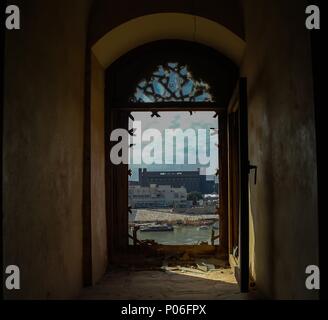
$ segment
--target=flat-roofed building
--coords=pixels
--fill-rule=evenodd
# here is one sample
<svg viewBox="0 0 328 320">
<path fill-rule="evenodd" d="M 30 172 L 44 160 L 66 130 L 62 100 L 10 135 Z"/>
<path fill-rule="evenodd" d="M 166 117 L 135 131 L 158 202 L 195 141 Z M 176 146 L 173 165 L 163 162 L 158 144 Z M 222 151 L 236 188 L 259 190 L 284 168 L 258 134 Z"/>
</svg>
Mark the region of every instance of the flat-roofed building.
<svg viewBox="0 0 328 320">
<path fill-rule="evenodd" d="M 196 171 L 147 171 L 147 169 L 143 169 L 139 168 L 139 182 L 140 186 L 147 187 L 152 184 L 161 185 L 168 185 L 174 188 L 185 187 L 188 193 L 195 191 L 202 193 L 202 194 L 213 193 L 218 191 L 217 184 L 214 180 L 208 180 L 206 175 L 201 174 L 200 169 Z"/>
</svg>

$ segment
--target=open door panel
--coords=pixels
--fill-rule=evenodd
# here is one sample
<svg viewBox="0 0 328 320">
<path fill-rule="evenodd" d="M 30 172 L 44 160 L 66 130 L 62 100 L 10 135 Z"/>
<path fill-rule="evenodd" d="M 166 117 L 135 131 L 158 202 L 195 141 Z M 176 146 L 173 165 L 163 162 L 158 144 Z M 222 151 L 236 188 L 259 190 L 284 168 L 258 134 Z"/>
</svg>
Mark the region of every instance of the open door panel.
<svg viewBox="0 0 328 320">
<path fill-rule="evenodd" d="M 236 277 L 240 285 L 241 292 L 247 292 L 249 288 L 249 194 L 249 170 L 250 170 L 248 150 L 248 124 L 247 101 L 247 78 L 241 78 L 236 89 L 231 101 L 229 109 L 228 133 L 229 159 L 229 251 L 231 264 L 235 269 Z"/>
</svg>

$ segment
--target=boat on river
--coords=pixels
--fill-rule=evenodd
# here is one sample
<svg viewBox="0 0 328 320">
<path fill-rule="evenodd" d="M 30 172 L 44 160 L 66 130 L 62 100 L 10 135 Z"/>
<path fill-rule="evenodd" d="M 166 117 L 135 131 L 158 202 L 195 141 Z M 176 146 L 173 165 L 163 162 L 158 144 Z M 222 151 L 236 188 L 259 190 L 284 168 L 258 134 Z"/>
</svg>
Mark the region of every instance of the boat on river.
<svg viewBox="0 0 328 320">
<path fill-rule="evenodd" d="M 199 232 L 201 230 L 208 230 L 211 228 L 207 225 L 203 225 L 199 227 L 198 228 Z"/>
<path fill-rule="evenodd" d="M 170 232 L 174 231 L 174 229 L 172 225 L 168 224 L 154 224 L 150 225 L 143 226 L 140 228 L 140 232 Z"/>
</svg>

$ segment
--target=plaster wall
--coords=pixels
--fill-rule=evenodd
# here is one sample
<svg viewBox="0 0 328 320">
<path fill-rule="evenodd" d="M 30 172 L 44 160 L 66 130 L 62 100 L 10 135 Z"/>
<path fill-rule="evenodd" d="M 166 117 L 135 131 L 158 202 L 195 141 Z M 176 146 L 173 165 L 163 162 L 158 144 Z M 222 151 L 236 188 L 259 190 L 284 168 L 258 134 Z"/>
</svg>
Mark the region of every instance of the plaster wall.
<svg viewBox="0 0 328 320">
<path fill-rule="evenodd" d="M 21 10 L 22 30 L 7 32 L 5 63 L 3 170 L 4 174 L 3 186 L 4 236 L 4 265 L 19 265 L 21 273 L 21 291 L 4 292 L 6 299 L 36 299 L 71 298 L 77 295 L 82 287 L 82 204 L 84 93 L 85 53 L 89 0 L 72 0 L 60 5 L 54 1 L 33 0 L 25 1 L 16 1 L 12 4 L 17 4 Z"/>
<path fill-rule="evenodd" d="M 250 177 L 250 209 L 251 213 L 250 266 L 258 287 L 267 297 L 281 299 L 316 299 L 318 294 L 305 288 L 305 269 L 307 265 L 318 264 L 318 233 L 316 154 L 315 129 L 310 43 L 309 34 L 305 27 L 305 12 L 306 2 L 297 0 L 286 1 L 280 0 L 272 1 L 244 0 L 245 12 L 246 51 L 241 73 L 248 78 L 249 118 L 249 147 L 251 163 L 258 166 L 257 186 L 253 184 L 253 172 Z"/>
<path fill-rule="evenodd" d="M 105 93 L 104 82 L 104 70 L 96 59 L 92 54 L 91 69 L 91 219 L 92 231 L 92 263 L 93 283 L 95 283 L 102 277 L 106 270 L 107 266 L 107 235 L 105 197 L 105 162 L 104 119 L 104 97 Z"/>
</svg>

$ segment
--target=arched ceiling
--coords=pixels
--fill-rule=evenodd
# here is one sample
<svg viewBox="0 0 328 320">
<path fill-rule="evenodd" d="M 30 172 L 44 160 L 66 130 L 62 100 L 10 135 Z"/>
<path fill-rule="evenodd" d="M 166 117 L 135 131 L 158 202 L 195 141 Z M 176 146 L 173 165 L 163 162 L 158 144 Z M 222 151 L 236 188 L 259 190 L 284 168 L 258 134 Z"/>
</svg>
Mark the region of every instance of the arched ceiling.
<svg viewBox="0 0 328 320">
<path fill-rule="evenodd" d="M 240 65 L 244 53 L 245 43 L 241 38 L 224 26 L 214 21 L 203 17 L 182 13 L 159 13 L 138 17 L 128 21 L 114 28 L 103 36 L 91 47 L 94 54 L 105 69 L 112 64 L 115 60 L 131 50 L 141 45 L 158 40 L 169 39 L 177 39 L 197 42 L 206 45 L 215 49 L 233 61 L 236 65 Z"/>
<path fill-rule="evenodd" d="M 220 24 L 228 29 L 239 37 L 244 39 L 244 16 L 242 0 L 160 0 L 140 0 L 136 1 L 128 0 L 92 0 L 91 12 L 89 16 L 88 33 L 88 39 L 90 47 L 111 30 L 133 19 L 144 16 L 160 13 L 179 13 L 202 17 L 211 20 Z"/>
</svg>

